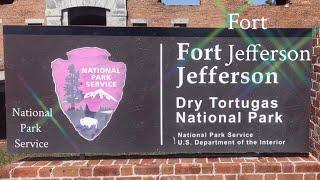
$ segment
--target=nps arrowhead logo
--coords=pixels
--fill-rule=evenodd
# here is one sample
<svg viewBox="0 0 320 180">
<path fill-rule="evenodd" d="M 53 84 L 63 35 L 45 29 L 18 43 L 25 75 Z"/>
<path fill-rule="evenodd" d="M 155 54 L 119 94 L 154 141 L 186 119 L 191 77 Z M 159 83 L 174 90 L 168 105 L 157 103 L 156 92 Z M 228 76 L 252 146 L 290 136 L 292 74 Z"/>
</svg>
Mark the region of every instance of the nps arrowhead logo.
<svg viewBox="0 0 320 180">
<path fill-rule="evenodd" d="M 117 108 L 122 98 L 126 77 L 126 65 L 122 62 L 114 62 L 110 60 L 109 61 L 110 53 L 106 50 L 94 47 L 84 47 L 67 52 L 68 60 L 58 59 L 54 60 L 51 64 L 53 80 L 55 85 L 55 91 L 58 97 L 60 108 L 80 135 L 87 140 L 90 141 L 94 140 L 108 124 Z"/>
</svg>

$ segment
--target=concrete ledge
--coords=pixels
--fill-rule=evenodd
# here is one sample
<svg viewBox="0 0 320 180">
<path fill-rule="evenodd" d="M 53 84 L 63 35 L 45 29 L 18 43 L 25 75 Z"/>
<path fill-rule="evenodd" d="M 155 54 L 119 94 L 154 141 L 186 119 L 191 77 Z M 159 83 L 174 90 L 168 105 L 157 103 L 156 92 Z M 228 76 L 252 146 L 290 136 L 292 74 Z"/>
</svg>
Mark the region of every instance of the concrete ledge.
<svg viewBox="0 0 320 180">
<path fill-rule="evenodd" d="M 101 179 L 105 178 L 116 179 L 161 179 L 213 179 L 217 180 L 230 179 L 252 179 L 256 180 L 273 179 L 283 180 L 288 179 L 294 179 L 299 180 L 320 178 L 320 162 L 310 155 L 309 157 L 262 157 L 214 158 L 180 158 L 158 159 L 115 159 L 93 160 L 79 160 L 57 161 L 19 161 L 6 166 L 0 170 L 0 178 L 19 179 L 17 178 L 40 179 L 65 178 L 80 178 L 89 179 L 96 178 Z"/>
</svg>

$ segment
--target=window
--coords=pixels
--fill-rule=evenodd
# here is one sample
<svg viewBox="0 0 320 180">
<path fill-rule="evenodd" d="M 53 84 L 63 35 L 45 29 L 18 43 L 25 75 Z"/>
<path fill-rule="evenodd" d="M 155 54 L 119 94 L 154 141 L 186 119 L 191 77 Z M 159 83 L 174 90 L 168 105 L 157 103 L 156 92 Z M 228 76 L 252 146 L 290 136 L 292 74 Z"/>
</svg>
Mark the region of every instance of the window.
<svg viewBox="0 0 320 180">
<path fill-rule="evenodd" d="M 36 26 L 36 25 L 41 26 L 44 24 L 44 19 L 26 19 L 25 22 L 27 25 L 31 25 Z"/>
<path fill-rule="evenodd" d="M 133 27 L 147 27 L 147 19 L 132 19 L 130 20 Z"/>
<path fill-rule="evenodd" d="M 0 0 L 0 5 L 7 4 L 11 4 L 15 1 L 13 0 Z"/>
<path fill-rule="evenodd" d="M 176 23 L 175 22 L 174 27 L 187 27 L 187 24 L 183 23 Z"/>
<path fill-rule="evenodd" d="M 74 7 L 76 8 L 72 8 L 68 9 L 68 24 L 71 25 L 89 25 L 102 26 L 106 26 L 106 9 L 102 8 L 90 7 Z"/>
<path fill-rule="evenodd" d="M 166 5 L 200 5 L 200 0 L 162 0 L 162 2 Z"/>
<path fill-rule="evenodd" d="M 275 4 L 278 5 L 285 5 L 291 2 L 289 1 L 291 0 L 275 0 Z"/>
<path fill-rule="evenodd" d="M 249 4 L 254 5 L 285 5 L 289 3 L 289 0 L 247 0 Z"/>
<path fill-rule="evenodd" d="M 175 18 L 177 19 L 172 19 L 171 22 L 172 23 L 174 27 L 187 27 L 188 21 L 190 20 L 181 18 Z"/>
</svg>

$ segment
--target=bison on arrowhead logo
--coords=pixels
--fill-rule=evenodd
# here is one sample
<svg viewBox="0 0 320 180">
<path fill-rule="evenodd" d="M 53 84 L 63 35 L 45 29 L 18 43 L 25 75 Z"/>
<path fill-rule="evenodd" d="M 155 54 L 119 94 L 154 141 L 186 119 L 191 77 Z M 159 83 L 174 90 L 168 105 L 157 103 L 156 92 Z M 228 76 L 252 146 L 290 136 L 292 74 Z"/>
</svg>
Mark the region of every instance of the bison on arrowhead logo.
<svg viewBox="0 0 320 180">
<path fill-rule="evenodd" d="M 94 47 L 85 47 L 72 50 L 67 53 L 68 60 L 58 59 L 54 60 L 51 64 L 53 80 L 55 85 L 55 91 L 58 97 L 60 107 L 66 116 L 80 135 L 87 140 L 92 141 L 97 137 L 108 124 L 117 108 L 122 98 L 126 77 L 126 65 L 122 62 L 114 62 L 110 60 L 109 61 L 110 53 L 106 50 Z"/>
</svg>

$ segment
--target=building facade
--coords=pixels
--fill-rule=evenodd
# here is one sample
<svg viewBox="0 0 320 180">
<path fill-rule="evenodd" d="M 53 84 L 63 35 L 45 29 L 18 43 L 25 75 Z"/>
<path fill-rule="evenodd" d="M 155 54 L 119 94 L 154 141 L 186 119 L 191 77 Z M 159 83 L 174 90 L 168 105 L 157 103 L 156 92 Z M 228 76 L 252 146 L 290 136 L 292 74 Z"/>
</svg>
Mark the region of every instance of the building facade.
<svg viewBox="0 0 320 180">
<path fill-rule="evenodd" d="M 319 0 L 291 0 L 290 5 L 269 5 L 257 6 L 248 4 L 246 0 L 200 0 L 200 5 L 167 5 L 157 0 L 56 0 L 0 0 L 0 72 L 4 70 L 3 57 L 3 34 L 2 25 L 46 25 L 53 26 L 86 25 L 113 26 L 121 27 L 131 26 L 164 27 L 226 27 L 227 21 L 227 14 L 238 12 L 241 18 L 251 19 L 264 17 L 268 19 L 267 23 L 267 27 L 296 28 L 311 28 L 320 23 L 320 4 Z M 319 86 L 314 86 L 312 92 L 312 98 L 313 102 L 310 129 L 311 152 L 318 158 L 320 158 L 320 146 L 319 105 L 313 105 L 317 103 Z M 313 63 L 319 63 L 319 58 L 314 58 Z M 314 76 L 313 82 L 315 78 L 318 80 L 318 76 Z M 320 50 L 316 52 L 320 55 Z"/>
<path fill-rule="evenodd" d="M 318 0 L 292 0 L 289 6 L 285 5 L 280 6 L 274 5 L 267 5 L 261 6 L 249 5 L 246 0 L 200 0 L 198 5 L 167 5 L 158 0 L 61 0 L 0 0 L 0 25 L 51 25 L 55 26 L 84 25 L 119 26 L 117 27 L 132 26 L 165 27 L 224 27 L 226 24 L 226 13 L 239 12 L 242 18 L 259 18 L 263 16 L 268 18 L 268 27 L 292 27 L 303 28 L 312 27 L 320 23 L 320 13 L 316 10 L 320 8 L 320 4 Z M 3 43 L 2 28 L 0 28 L 0 69 L 3 70 Z"/>
</svg>

